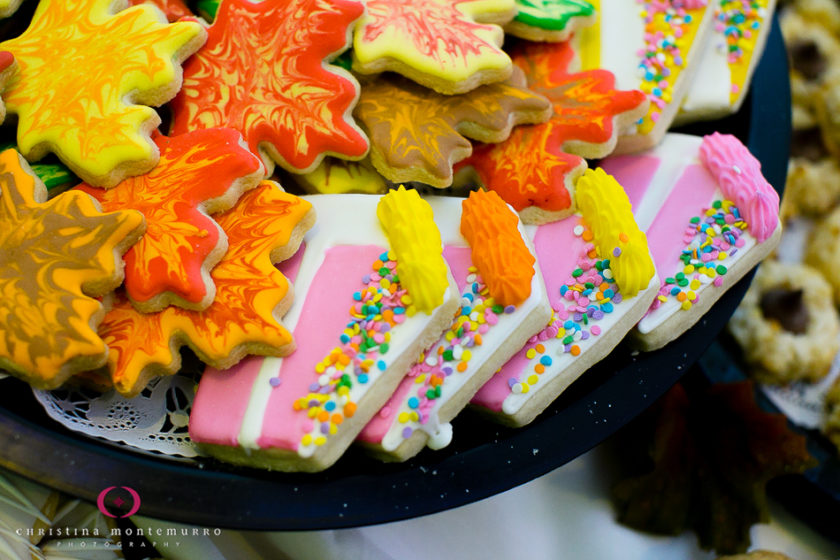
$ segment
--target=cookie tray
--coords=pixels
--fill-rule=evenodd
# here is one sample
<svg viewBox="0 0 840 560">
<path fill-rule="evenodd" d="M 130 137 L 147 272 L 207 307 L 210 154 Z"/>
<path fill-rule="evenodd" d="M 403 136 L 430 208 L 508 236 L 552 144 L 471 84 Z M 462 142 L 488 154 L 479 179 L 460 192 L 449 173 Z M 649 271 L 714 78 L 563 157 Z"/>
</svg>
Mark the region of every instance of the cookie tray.
<svg viewBox="0 0 840 560">
<path fill-rule="evenodd" d="M 425 451 L 412 460 L 401 464 L 382 464 L 353 449 L 328 471 L 316 474 L 282 474 L 230 467 L 211 460 L 179 461 L 137 453 L 64 430 L 48 419 L 23 383 L 4 379 L 0 396 L 0 466 L 91 502 L 109 486 L 130 486 L 141 499 L 141 515 L 211 527 L 268 530 L 299 530 L 350 527 L 411 518 L 463 505 L 497 494 L 547 473 L 592 448 L 653 403 L 695 363 L 724 326 L 749 285 L 750 274 L 721 298 L 706 316 L 680 338 L 659 351 L 635 355 L 625 343 L 576 382 L 529 426 L 516 430 L 499 427 L 464 413 L 454 422 L 454 443 L 438 452 Z M 766 50 L 754 76 L 752 92 L 739 113 L 720 121 L 685 128 L 681 131 L 702 135 L 715 130 L 737 134 L 762 163 L 764 174 L 778 190 L 784 186 L 790 139 L 790 101 L 786 57 L 778 22 L 774 21 Z"/>
</svg>

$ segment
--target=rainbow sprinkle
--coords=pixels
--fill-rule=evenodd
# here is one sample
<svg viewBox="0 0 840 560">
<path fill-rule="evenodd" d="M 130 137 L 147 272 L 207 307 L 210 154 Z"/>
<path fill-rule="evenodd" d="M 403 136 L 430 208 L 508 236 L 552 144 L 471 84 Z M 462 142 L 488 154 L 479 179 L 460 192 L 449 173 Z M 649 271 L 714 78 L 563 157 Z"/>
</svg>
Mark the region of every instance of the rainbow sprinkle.
<svg viewBox="0 0 840 560">
<path fill-rule="evenodd" d="M 340 342 L 315 368 L 319 378 L 309 386 L 309 394 L 294 401 L 294 410 L 305 411 L 312 424 L 304 429 L 307 433 L 301 438 L 301 445 L 324 445 L 328 436 L 336 434 L 339 424 L 356 413 L 357 404 L 350 399 L 350 390 L 355 383 L 366 385 L 379 372 L 387 369 L 388 363 L 385 357 L 388 352 L 391 339 L 391 329 L 402 323 L 416 312 L 410 297 L 401 285 L 396 270 L 396 263 L 391 254 L 386 252 L 372 265 L 372 272 L 361 279 L 365 288 L 353 294 L 353 303 L 350 309 L 350 319 L 339 338 Z"/>
<path fill-rule="evenodd" d="M 547 353 L 546 342 L 553 339 L 560 340 L 558 354 L 580 355 L 582 342 L 601 334 L 602 328 L 597 323 L 615 310 L 615 306 L 621 303 L 623 298 L 613 277 L 609 259 L 602 259 L 592 242 L 593 234 L 589 228 L 582 224 L 575 227 L 573 232 L 587 243 L 578 259 L 577 267 L 560 289 L 560 294 L 569 304 L 553 308 L 552 316 L 547 327 L 530 339 L 526 347 L 526 358 L 536 362 L 532 372 L 522 379 L 512 377 L 508 379 L 508 385 L 513 394 L 523 394 L 539 383 L 540 377 L 553 363 L 552 357 Z M 616 247 L 611 253 L 616 256 L 620 255 L 620 249 Z"/>
<path fill-rule="evenodd" d="M 414 378 L 415 385 L 407 402 L 408 410 L 402 410 L 397 417 L 398 422 L 404 425 L 401 436 L 406 439 L 412 435 L 413 429 L 408 424 L 412 423 L 427 424 L 431 416 L 430 412 L 441 397 L 445 379 L 457 372 L 462 374 L 468 370 L 474 349 L 483 345 L 483 336 L 500 321 L 500 316 L 513 313 L 516 309 L 514 305 L 503 306 L 495 302 L 474 266 L 470 266 L 466 280 L 467 285 L 461 296 L 461 306 L 457 316 L 444 336 L 445 342 L 436 344 L 425 353 L 422 360 L 413 366 L 408 374 L 408 378 Z M 380 413 L 386 416 L 390 414 L 391 410 L 383 409 Z"/>
<path fill-rule="evenodd" d="M 748 227 L 734 203 L 728 200 L 715 200 L 710 208 L 704 208 L 700 216 L 691 217 L 683 238 L 686 245 L 680 257 L 684 265 L 683 270 L 672 277 L 665 278 L 658 295 L 651 306 L 650 310 L 656 309 L 670 297 L 676 298 L 683 310 L 688 310 L 700 300 L 696 292 L 702 285 L 711 283 L 715 286 L 720 287 L 728 270 L 725 263 L 739 251 L 745 244 L 743 233 Z"/>
<path fill-rule="evenodd" d="M 647 94 L 651 104 L 648 123 L 643 118 L 638 121 L 640 132 L 646 133 L 656 124 L 666 106 L 672 99 L 673 86 L 679 73 L 684 66 L 691 35 L 689 28 L 694 19 L 688 10 L 705 8 L 706 0 L 636 0 L 642 6 L 641 15 L 645 24 L 644 42 L 645 46 L 637 52 L 639 59 L 638 73 L 642 81 L 640 89 Z"/>
</svg>

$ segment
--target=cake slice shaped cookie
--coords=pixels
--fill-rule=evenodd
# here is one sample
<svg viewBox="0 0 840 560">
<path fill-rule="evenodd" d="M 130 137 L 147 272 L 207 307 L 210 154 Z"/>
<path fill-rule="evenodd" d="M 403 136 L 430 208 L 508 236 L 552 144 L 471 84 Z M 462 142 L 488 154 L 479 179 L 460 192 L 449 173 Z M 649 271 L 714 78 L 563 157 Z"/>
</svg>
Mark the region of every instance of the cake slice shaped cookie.
<svg viewBox="0 0 840 560">
<path fill-rule="evenodd" d="M 614 73 L 618 89 L 640 89 L 650 98 L 649 112 L 635 124 L 621 131 L 615 153 L 629 153 L 653 147 L 660 141 L 674 119 L 700 65 L 706 43 L 711 40 L 712 24 L 716 0 L 640 0 L 636 2 L 624 0 L 594 0 L 599 13 L 598 22 L 576 34 L 573 40 L 584 70 L 601 68 Z"/>
<path fill-rule="evenodd" d="M 225 371 L 208 369 L 200 381 L 190 420 L 190 437 L 211 454 L 230 462 L 287 471 L 317 471 L 329 467 L 346 449 L 373 415 L 383 406 L 422 351 L 435 342 L 451 321 L 459 302 L 457 288 L 443 256 L 443 246 L 429 206 L 415 192 L 402 189 L 384 196 L 356 195 L 319 195 L 308 197 L 320 217 L 295 258 L 285 262 L 282 270 L 294 283 L 296 300 L 283 322 L 291 328 L 299 349 L 286 358 L 250 358 Z"/>
<path fill-rule="evenodd" d="M 560 221 L 540 226 L 535 230 L 534 243 L 553 311 L 550 323 L 535 336 L 478 391 L 471 403 L 480 411 L 490 413 L 493 418 L 507 425 L 521 426 L 529 423 L 581 374 L 608 354 L 642 317 L 656 295 L 659 284 L 644 234 L 636 225 L 628 199 L 619 184 L 600 169 L 586 171 L 576 185 L 576 200 L 579 213 Z"/>
<path fill-rule="evenodd" d="M 620 181 L 630 198 L 638 224 L 646 232 L 658 274 L 662 285 L 650 311 L 639 323 L 634 335 L 643 350 L 655 350 L 679 336 L 699 320 L 720 296 L 777 246 L 781 233 L 778 195 L 761 174 L 759 163 L 735 136 L 717 134 L 701 137 L 670 133 L 656 149 L 635 155 L 614 156 L 601 161 L 602 167 Z"/>
<path fill-rule="evenodd" d="M 740 0 L 720 0 L 715 8 L 712 38 L 706 44 L 698 70 L 683 101 L 675 122 L 680 124 L 703 119 L 717 119 L 738 111 L 747 93 L 752 75 L 761 57 L 771 25 L 776 0 L 754 0 L 747 2 Z"/>
<path fill-rule="evenodd" d="M 438 448 L 448 445 L 452 435 L 451 421 L 468 403 L 477 390 L 534 335 L 543 329 L 552 315 L 544 283 L 536 261 L 533 245 L 517 215 L 494 191 L 472 192 L 469 198 L 429 197 L 444 243 L 444 254 L 461 292 L 460 309 L 441 337 L 411 369 L 388 402 L 364 428 L 357 441 L 384 460 L 407 460 L 425 447 Z"/>
</svg>

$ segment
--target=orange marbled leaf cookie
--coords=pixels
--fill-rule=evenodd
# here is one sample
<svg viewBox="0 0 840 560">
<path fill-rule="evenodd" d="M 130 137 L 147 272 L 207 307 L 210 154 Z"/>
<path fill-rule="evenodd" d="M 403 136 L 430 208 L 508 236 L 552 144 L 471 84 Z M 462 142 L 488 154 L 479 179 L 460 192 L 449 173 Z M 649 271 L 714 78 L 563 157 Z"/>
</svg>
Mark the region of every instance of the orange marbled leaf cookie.
<svg viewBox="0 0 840 560">
<path fill-rule="evenodd" d="M 509 136 L 514 125 L 525 123 L 537 123 L 546 121 L 552 113 L 551 105 L 546 98 L 527 89 L 522 71 L 518 70 L 506 81 L 482 86 L 462 95 L 443 95 L 396 75 L 383 75 L 364 85 L 359 103 L 354 113 L 371 138 L 371 162 L 381 174 L 393 182 L 419 181 L 440 188 L 449 187 L 452 182 L 452 165 L 472 153 L 472 146 L 468 138 L 485 142 L 500 142 Z"/>
<path fill-rule="evenodd" d="M 168 23 L 160 10 L 150 5 L 135 6 L 115 13 L 117 7 L 124 4 L 118 0 L 41 0 L 29 26 L 23 34 L 0 44 L 0 49 L 13 53 L 19 67 L 3 93 L 8 110 L 18 115 L 17 143 L 25 158 L 35 162 L 51 150 L 84 181 L 98 186 L 112 187 L 128 176 L 146 173 L 158 162 L 159 153 L 148 135 L 160 122 L 160 116 L 149 106 L 158 106 L 170 100 L 181 87 L 181 62 L 201 46 L 206 38 L 206 32 L 198 22 Z"/>
<path fill-rule="evenodd" d="M 230 248 L 211 274 L 216 286 L 216 298 L 205 311 L 192 311 L 170 306 L 157 313 L 146 314 L 136 311 L 124 297 L 118 297 L 100 326 L 99 332 L 110 348 L 109 366 L 114 387 L 125 396 L 137 395 L 153 376 L 174 374 L 180 367 L 179 347 L 187 345 L 206 363 L 220 369 L 231 367 L 247 354 L 287 356 L 294 348 L 292 336 L 279 319 L 290 307 L 292 300 L 292 285 L 273 265 L 292 256 L 300 245 L 304 234 L 314 223 L 314 210 L 309 202 L 284 192 L 275 182 L 264 181 L 256 188 L 244 194 L 234 208 L 216 217 L 228 237 Z"/>
<path fill-rule="evenodd" d="M 267 0 L 255 3 L 249 0 L 225 0 L 219 7 L 206 44 L 184 67 L 184 87 L 172 103 L 173 117 L 172 136 L 192 130 L 216 127 L 230 127 L 240 131 L 252 152 L 259 153 L 270 173 L 275 161 L 291 172 L 304 173 L 313 170 L 327 154 L 350 159 L 361 159 L 368 151 L 367 138 L 355 124 L 351 114 L 359 93 L 359 85 L 350 72 L 328 63 L 348 47 L 348 30 L 364 12 L 364 4 L 355 0 Z"/>
<path fill-rule="evenodd" d="M 574 211 L 572 194 L 574 182 L 586 168 L 585 158 L 600 158 L 610 154 L 615 146 L 620 130 L 643 116 L 649 105 L 646 97 L 640 90 L 616 91 L 614 75 L 604 70 L 589 70 L 575 73 L 568 71 L 575 55 L 569 43 L 530 43 L 522 42 L 511 53 L 514 63 L 525 72 L 530 89 L 548 98 L 553 105 L 553 115 L 547 123 L 519 127 L 502 143 L 475 146 L 473 155 L 461 162 L 457 170 L 472 166 L 482 187 L 495 191 L 518 211 L 526 223 L 544 223 L 560 219 Z"/>
<path fill-rule="evenodd" d="M 171 138 L 155 134 L 154 140 L 161 153 L 160 163 L 147 174 L 126 179 L 114 188 L 106 190 L 83 184 L 75 187 L 97 198 L 105 210 L 136 209 L 146 216 L 147 228 L 145 236 L 124 255 L 126 266 L 125 290 L 136 309 L 147 313 L 161 310 L 168 305 L 177 305 L 188 309 L 201 310 L 210 305 L 216 295 L 210 272 L 227 250 L 227 238 L 209 214 L 231 209 L 243 192 L 257 186 L 263 177 L 264 169 L 260 160 L 242 145 L 241 135 L 233 129 L 206 129 Z"/>
<path fill-rule="evenodd" d="M 102 304 L 93 297 L 105 295 L 122 281 L 122 253 L 143 234 L 144 220 L 140 213 L 128 211 L 103 214 L 94 199 L 81 192 L 64 193 L 48 201 L 46 188 L 16 151 L 12 149 L 0 153 L 0 370 L 5 370 L 42 389 L 56 388 L 74 373 L 104 365 L 108 350 L 95 330 L 103 314 Z"/>
</svg>

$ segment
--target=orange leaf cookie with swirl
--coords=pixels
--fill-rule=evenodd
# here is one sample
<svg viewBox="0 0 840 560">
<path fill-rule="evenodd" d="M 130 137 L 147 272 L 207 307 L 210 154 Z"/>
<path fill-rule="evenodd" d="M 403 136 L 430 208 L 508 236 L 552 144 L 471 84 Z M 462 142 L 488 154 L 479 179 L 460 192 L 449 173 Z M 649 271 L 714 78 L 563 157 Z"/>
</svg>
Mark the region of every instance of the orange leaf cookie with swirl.
<svg viewBox="0 0 840 560">
<path fill-rule="evenodd" d="M 471 167 L 483 188 L 495 191 L 518 211 L 524 222 L 540 224 L 557 220 L 573 212 L 573 184 L 586 168 L 585 158 L 600 158 L 610 154 L 615 147 L 619 131 L 645 114 L 648 108 L 648 100 L 641 91 L 633 90 L 626 91 L 616 90 L 614 76 L 605 70 L 592 70 L 576 73 L 568 71 L 575 54 L 568 43 L 521 43 L 512 54 L 513 62 L 525 72 L 530 89 L 548 98 L 553 103 L 553 115 L 547 123 L 516 128 L 508 139 L 500 143 L 475 146 L 473 154 L 459 165 L 458 170 Z"/>
<path fill-rule="evenodd" d="M 192 130 L 216 127 L 230 127 L 240 131 L 252 152 L 260 154 L 270 174 L 275 161 L 290 172 L 303 173 L 313 170 L 326 154 L 349 159 L 361 159 L 368 151 L 368 140 L 353 121 L 351 113 L 358 99 L 359 85 L 348 71 L 328 63 L 349 46 L 348 31 L 364 11 L 364 4 L 355 0 L 307 0 L 303 1 L 267 0 L 260 2 L 245 0 L 225 0 L 219 7 L 206 44 L 184 67 L 184 88 L 172 102 L 173 117 L 172 134 L 177 135 Z"/>
<path fill-rule="evenodd" d="M 364 86 L 355 114 L 368 133 L 371 143 L 371 162 L 382 175 L 394 182 L 418 181 L 440 188 L 449 187 L 452 182 L 452 165 L 472 153 L 472 146 L 467 137 L 484 142 L 498 142 L 508 138 L 514 125 L 522 123 L 537 123 L 546 121 L 552 113 L 551 105 L 547 99 L 527 89 L 522 71 L 518 70 L 508 81 L 481 86 L 463 95 L 443 95 L 401 77 L 384 75 Z"/>
<path fill-rule="evenodd" d="M 122 279 L 122 255 L 142 234 L 145 223 L 141 214 L 131 211 L 102 214 L 95 200 L 83 193 L 64 193 L 47 202 L 47 190 L 14 149 L 0 153 L 0 368 L 24 379 L 36 387 L 44 389 L 56 388 L 75 373 L 104 365 L 108 349 L 95 331 L 104 312 L 100 302 L 92 298 L 106 294 L 118 286 Z"/>
<path fill-rule="evenodd" d="M 23 34 L 0 44 L 0 49 L 13 53 L 19 67 L 3 94 L 9 111 L 18 115 L 17 143 L 25 158 L 35 162 L 51 150 L 84 181 L 101 187 L 112 187 L 126 177 L 147 172 L 157 164 L 159 154 L 149 135 L 160 123 L 160 116 L 149 106 L 158 106 L 170 100 L 181 87 L 181 62 L 202 45 L 207 35 L 198 22 L 168 23 L 159 9 L 149 5 L 135 6 L 115 13 L 120 0 L 41 0 L 29 26 Z"/>
<path fill-rule="evenodd" d="M 137 309 L 147 313 L 161 310 L 168 305 L 176 305 L 189 309 L 200 310 L 210 306 L 216 291 L 209 273 L 227 251 L 227 238 L 216 222 L 207 215 L 231 209 L 243 192 L 257 186 L 263 177 L 264 169 L 260 160 L 242 145 L 241 135 L 233 129 L 207 129 L 172 138 L 156 135 L 154 140 L 161 153 L 160 163 L 147 174 L 127 179 L 112 189 L 104 190 L 84 184 L 75 187 L 97 198 L 105 210 L 135 209 L 141 211 L 146 218 L 147 228 L 145 236 L 123 256 L 126 264 L 125 290 L 129 298 Z"/>
<path fill-rule="evenodd" d="M 509 22 L 517 13 L 514 0 L 366 0 L 367 13 L 355 30 L 353 45 L 353 69 L 359 73 L 370 74 L 390 70 L 408 77 L 420 84 L 444 94 L 464 93 L 481 85 L 507 79 L 512 69 L 510 58 L 500 49 L 505 34 L 499 25 Z"/>
<path fill-rule="evenodd" d="M 153 376 L 174 374 L 180 367 L 180 346 L 187 345 L 206 363 L 220 369 L 231 367 L 247 354 L 283 356 L 295 350 L 292 336 L 280 320 L 292 303 L 292 291 L 288 280 L 273 265 L 290 257 L 296 252 L 306 231 L 314 224 L 315 214 L 309 202 L 284 192 L 275 182 L 264 181 L 256 188 L 244 194 L 234 208 L 218 216 L 217 221 L 228 236 L 229 250 L 210 274 L 217 288 L 213 304 L 203 311 L 193 311 L 171 306 L 158 313 L 140 313 L 123 297 L 118 297 L 100 326 L 99 333 L 110 348 L 109 367 L 115 389 L 129 397 L 140 392 Z"/>
</svg>

